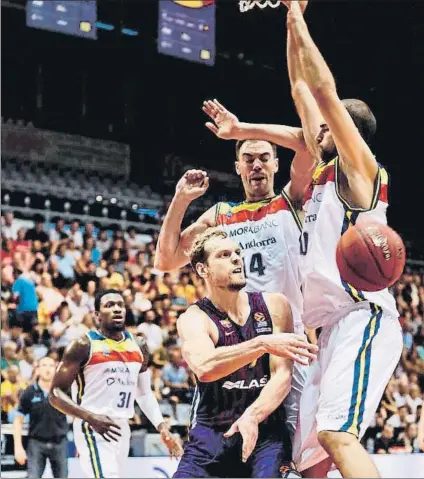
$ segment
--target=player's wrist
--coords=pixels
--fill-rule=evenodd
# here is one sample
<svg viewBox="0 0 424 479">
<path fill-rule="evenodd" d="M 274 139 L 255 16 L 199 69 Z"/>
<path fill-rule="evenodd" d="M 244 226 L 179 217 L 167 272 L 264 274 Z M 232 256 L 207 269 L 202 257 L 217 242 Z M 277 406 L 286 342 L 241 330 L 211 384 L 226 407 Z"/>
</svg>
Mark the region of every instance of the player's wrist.
<svg viewBox="0 0 424 479">
<path fill-rule="evenodd" d="M 161 433 L 165 431 L 169 431 L 169 428 L 165 422 L 161 422 L 159 425 L 158 423 L 157 430 L 160 434 Z"/>
</svg>

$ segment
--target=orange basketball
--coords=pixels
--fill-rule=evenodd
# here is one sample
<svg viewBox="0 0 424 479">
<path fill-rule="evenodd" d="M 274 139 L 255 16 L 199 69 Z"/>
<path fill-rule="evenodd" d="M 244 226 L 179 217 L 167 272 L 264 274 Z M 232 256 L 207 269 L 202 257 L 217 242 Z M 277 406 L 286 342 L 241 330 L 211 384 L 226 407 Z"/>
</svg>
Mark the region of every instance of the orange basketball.
<svg viewBox="0 0 424 479">
<path fill-rule="evenodd" d="M 338 243 L 336 253 L 336 259 L 341 278 L 357 289 L 367 292 L 379 291 L 393 285 L 399 278 L 403 271 L 406 257 L 404 244 L 401 238 L 393 229 L 386 225 L 368 221 L 361 221 L 343 234 Z"/>
</svg>

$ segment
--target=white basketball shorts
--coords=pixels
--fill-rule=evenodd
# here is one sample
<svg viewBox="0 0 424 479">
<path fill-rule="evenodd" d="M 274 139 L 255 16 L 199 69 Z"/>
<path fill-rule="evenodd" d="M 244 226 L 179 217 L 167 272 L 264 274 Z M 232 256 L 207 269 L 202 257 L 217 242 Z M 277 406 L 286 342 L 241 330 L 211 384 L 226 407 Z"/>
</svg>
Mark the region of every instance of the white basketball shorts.
<svg viewBox="0 0 424 479">
<path fill-rule="evenodd" d="M 344 431 L 361 438 L 374 416 L 386 386 L 399 361 L 402 350 L 402 334 L 398 318 L 387 314 L 377 305 L 368 302 L 357 305 L 336 322 L 329 320 L 328 325 L 323 327 L 318 343 L 319 347 L 318 358 L 309 368 L 299 408 L 299 415 L 293 447 L 293 456 L 299 471 L 307 469 L 326 459 L 328 455 L 318 442 L 317 434 L 321 431 Z"/>
<path fill-rule="evenodd" d="M 113 419 L 120 427 L 121 436 L 118 441 L 114 441 L 108 442 L 100 435 L 93 430 L 88 423 L 79 419 L 75 419 L 73 425 L 75 445 L 79 454 L 79 458 L 81 466 L 87 478 L 125 478 L 125 465 L 128 457 L 130 445 L 130 430 L 127 419 Z"/>
</svg>

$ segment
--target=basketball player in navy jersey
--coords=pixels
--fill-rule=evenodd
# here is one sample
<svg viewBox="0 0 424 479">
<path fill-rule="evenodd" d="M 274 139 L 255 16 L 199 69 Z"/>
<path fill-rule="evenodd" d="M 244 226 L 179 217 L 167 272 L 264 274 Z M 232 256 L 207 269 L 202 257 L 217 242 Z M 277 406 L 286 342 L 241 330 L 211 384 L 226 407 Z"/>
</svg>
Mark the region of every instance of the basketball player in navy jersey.
<svg viewBox="0 0 424 479">
<path fill-rule="evenodd" d="M 283 409 L 279 407 L 290 390 L 293 360 L 304 364 L 316 357 L 317 347 L 306 342 L 303 336 L 293 334 L 293 322 L 290 305 L 281 293 L 247 293 L 242 290 L 246 283 L 240 247 L 219 228 L 210 228 L 197 237 L 190 254 L 191 264 L 200 277 L 204 279 L 207 291 L 207 296 L 192 306 L 179 318 L 177 326 L 182 342 L 183 356 L 197 377 L 198 381 L 191 412 L 189 439 L 185 446 L 184 453 L 174 477 L 279 477 L 282 464 L 291 460 L 291 445 L 288 427 L 285 423 Z"/>
</svg>

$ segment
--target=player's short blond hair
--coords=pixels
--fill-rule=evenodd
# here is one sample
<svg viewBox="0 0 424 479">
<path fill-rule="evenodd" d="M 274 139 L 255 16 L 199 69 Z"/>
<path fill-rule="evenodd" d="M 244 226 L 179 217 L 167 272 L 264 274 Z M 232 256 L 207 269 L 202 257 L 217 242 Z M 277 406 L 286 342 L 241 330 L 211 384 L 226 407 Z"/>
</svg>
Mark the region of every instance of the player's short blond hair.
<svg viewBox="0 0 424 479">
<path fill-rule="evenodd" d="M 196 236 L 196 237 L 189 254 L 191 266 L 195 269 L 197 263 L 202 263 L 206 262 L 207 258 L 207 254 L 205 249 L 207 242 L 212 239 L 219 238 L 224 239 L 228 237 L 227 233 L 220 229 L 216 227 L 211 227 L 202 233 Z"/>
</svg>

